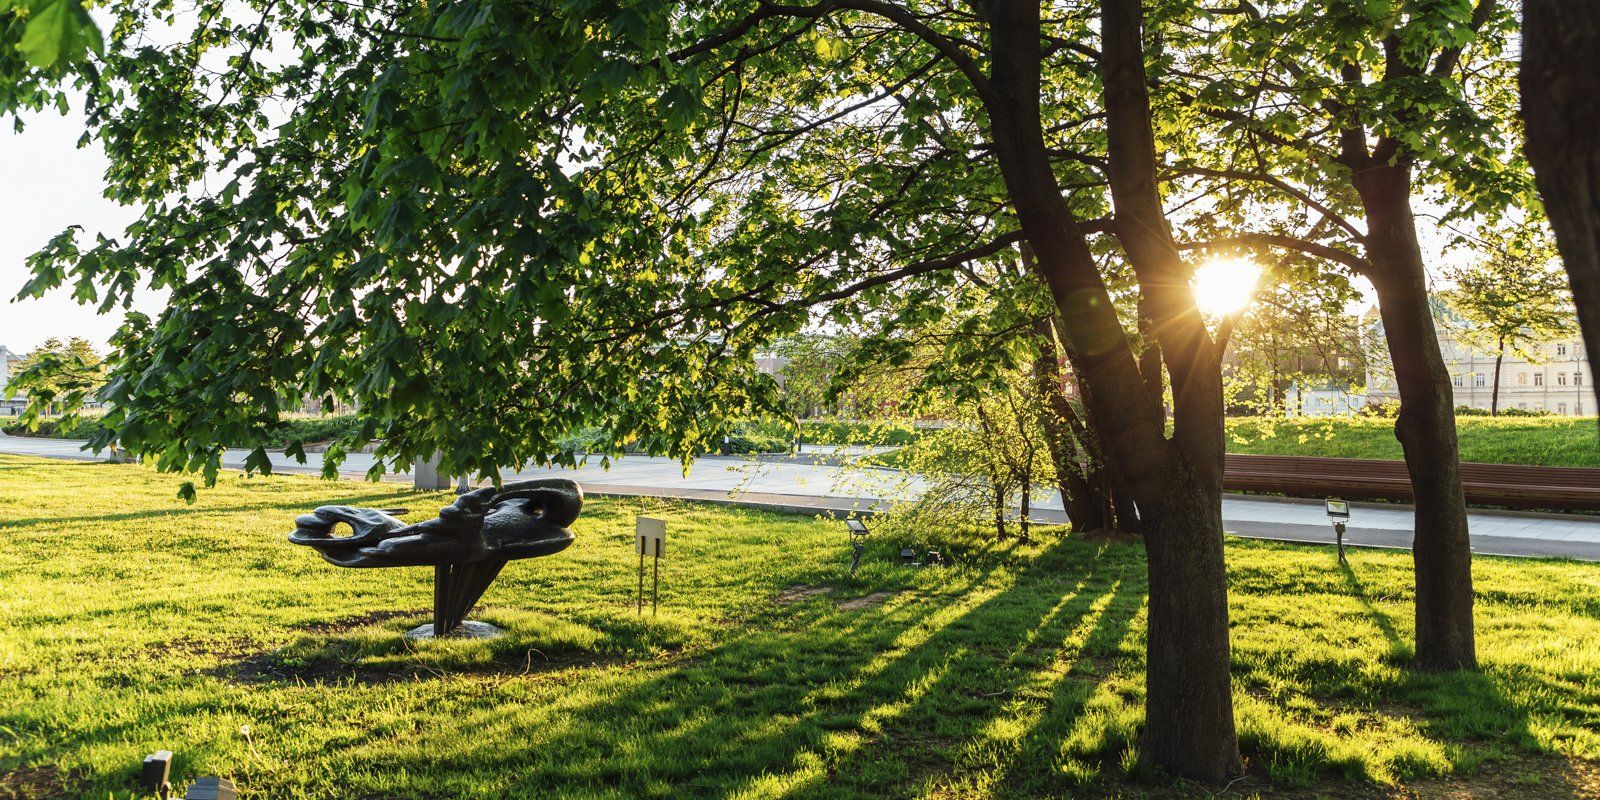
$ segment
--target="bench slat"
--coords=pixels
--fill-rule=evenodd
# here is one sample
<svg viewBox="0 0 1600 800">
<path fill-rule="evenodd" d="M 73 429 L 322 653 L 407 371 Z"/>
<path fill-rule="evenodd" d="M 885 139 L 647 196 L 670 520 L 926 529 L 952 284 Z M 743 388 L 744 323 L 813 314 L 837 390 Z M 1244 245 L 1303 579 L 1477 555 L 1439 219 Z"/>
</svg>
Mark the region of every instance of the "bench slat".
<svg viewBox="0 0 1600 800">
<path fill-rule="evenodd" d="M 1230 454 L 1226 456 L 1224 488 L 1358 499 L 1408 500 L 1413 494 L 1404 461 L 1390 460 Z M 1518 508 L 1543 508 L 1557 510 L 1600 510 L 1600 468 L 1583 468 L 1490 464 L 1462 462 L 1463 489 L 1469 502 Z"/>
</svg>

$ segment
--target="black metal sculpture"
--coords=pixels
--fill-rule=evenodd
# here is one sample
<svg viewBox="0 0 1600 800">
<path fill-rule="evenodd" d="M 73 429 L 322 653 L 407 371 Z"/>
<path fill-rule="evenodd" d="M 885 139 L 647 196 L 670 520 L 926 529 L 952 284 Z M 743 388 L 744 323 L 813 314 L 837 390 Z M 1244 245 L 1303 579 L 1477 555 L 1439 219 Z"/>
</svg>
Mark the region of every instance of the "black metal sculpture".
<svg viewBox="0 0 1600 800">
<path fill-rule="evenodd" d="M 568 547 L 575 537 L 567 528 L 580 514 L 583 496 L 580 485 L 565 479 L 536 479 L 470 491 L 442 510 L 438 518 L 409 526 L 381 510 L 329 505 L 297 518 L 290 542 L 315 548 L 328 563 L 355 568 L 430 566 L 435 568 L 433 635 L 442 637 L 457 631 L 463 619 L 508 561 L 554 554 Z M 351 536 L 333 537 L 335 526 L 349 524 Z"/>
</svg>

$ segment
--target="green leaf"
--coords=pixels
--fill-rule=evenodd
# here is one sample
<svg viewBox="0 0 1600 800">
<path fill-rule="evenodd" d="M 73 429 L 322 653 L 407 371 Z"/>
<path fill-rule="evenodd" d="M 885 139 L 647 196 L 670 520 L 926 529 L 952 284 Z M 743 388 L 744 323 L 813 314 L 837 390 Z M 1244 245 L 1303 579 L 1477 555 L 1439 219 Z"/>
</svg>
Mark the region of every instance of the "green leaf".
<svg viewBox="0 0 1600 800">
<path fill-rule="evenodd" d="M 270 475 L 272 471 L 272 465 L 269 457 L 264 447 L 259 446 L 252 450 L 245 460 L 244 465 L 247 474 L 258 473 L 265 475 Z"/>
<path fill-rule="evenodd" d="M 28 6 L 27 22 L 23 34 L 16 45 L 30 65 L 43 69 L 65 61 L 78 61 L 90 50 L 98 54 L 103 52 L 103 41 L 100 31 L 78 0 L 34 0 Z"/>
</svg>

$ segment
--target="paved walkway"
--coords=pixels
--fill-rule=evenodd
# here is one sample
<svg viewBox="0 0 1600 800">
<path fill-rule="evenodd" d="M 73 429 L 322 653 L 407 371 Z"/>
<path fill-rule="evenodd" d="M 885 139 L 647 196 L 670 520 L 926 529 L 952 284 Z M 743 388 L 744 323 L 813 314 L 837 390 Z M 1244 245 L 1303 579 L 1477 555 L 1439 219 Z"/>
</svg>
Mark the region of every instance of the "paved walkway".
<svg viewBox="0 0 1600 800">
<path fill-rule="evenodd" d="M 597 459 L 579 469 L 531 468 L 503 476 L 508 480 L 559 474 L 578 480 L 591 494 L 667 496 L 823 513 L 878 512 L 894 501 L 917 496 L 926 485 L 918 476 L 898 470 L 853 468 L 812 462 L 813 458 L 754 461 L 746 458 L 706 457 L 697 461 L 687 476 L 676 460 L 630 455 L 605 467 Z M 1497 555 L 1566 557 L 1600 561 L 1600 516 L 1555 515 L 1476 511 L 1468 515 L 1474 552 Z M 1334 539 L 1320 502 L 1228 494 L 1222 502 L 1225 528 L 1243 537 L 1328 544 Z M 1346 542 L 1359 546 L 1410 548 L 1412 535 L 1412 510 L 1407 506 L 1355 503 Z M 0 436 L 0 452 L 57 458 L 94 459 L 80 441 Z M 321 454 L 309 454 L 305 466 L 276 453 L 271 457 L 276 471 L 320 473 Z M 341 466 L 342 476 L 360 479 L 375 460 L 368 454 L 351 454 Z M 1052 493 L 1035 503 L 1043 521 L 1066 521 L 1059 499 Z M 247 450 L 228 450 L 223 460 L 224 467 L 242 469 Z M 806 456 L 831 454 L 835 448 L 819 448 Z M 399 473 L 386 478 L 409 481 L 409 473 Z"/>
</svg>

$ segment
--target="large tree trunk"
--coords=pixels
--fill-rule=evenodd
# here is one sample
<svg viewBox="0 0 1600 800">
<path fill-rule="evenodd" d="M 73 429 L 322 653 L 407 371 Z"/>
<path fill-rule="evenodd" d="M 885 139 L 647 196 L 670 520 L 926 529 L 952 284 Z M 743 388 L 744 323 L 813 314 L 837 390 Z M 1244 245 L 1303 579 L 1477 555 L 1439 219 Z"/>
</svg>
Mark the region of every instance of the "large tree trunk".
<svg viewBox="0 0 1600 800">
<path fill-rule="evenodd" d="M 1592 374 L 1600 377 L 1600 17 L 1593 4 L 1571 0 L 1523 0 L 1521 89 L 1527 153 L 1570 280 Z"/>
<path fill-rule="evenodd" d="M 1242 773 L 1232 708 L 1225 565 L 1222 532 L 1220 483 L 1211 464 L 1190 470 L 1187 465 L 1175 462 L 1159 501 L 1144 518 L 1150 587 L 1149 591 L 1146 719 L 1143 743 L 1148 758 L 1172 772 L 1214 782 L 1223 781 Z"/>
<path fill-rule="evenodd" d="M 1102 0 L 1102 71 L 1108 131 L 1108 173 L 1118 238 L 1140 282 L 1140 320 L 1155 334 L 1172 395 L 1173 431 L 1159 476 L 1128 475 L 1135 489 L 1148 556 L 1149 589 L 1146 724 L 1143 745 L 1153 762 L 1183 775 L 1219 782 L 1242 773 L 1231 699 L 1230 655 L 1221 502 L 1225 449 L 1220 348 L 1210 335 L 1187 287 L 1193 270 L 1181 260 L 1168 227 L 1159 186 L 1144 54 L 1142 0 Z M 1160 396 L 1164 372 L 1158 368 L 1141 376 L 1155 396 L 1157 422 L 1165 428 Z"/>
<path fill-rule="evenodd" d="M 1108 448 L 1102 443 L 1099 431 L 1080 415 L 1074 412 L 1066 418 L 1079 440 L 1086 448 L 1095 465 L 1089 477 L 1095 489 L 1101 509 L 1100 516 L 1112 529 L 1127 533 L 1140 532 L 1139 513 L 1127 480 L 1115 462 L 1108 455 Z M 1060 337 L 1086 407 L 1092 414 L 1097 405 L 1093 398 L 1094 384 L 1084 378 L 1089 368 L 1085 359 L 1076 353 L 1069 337 Z M 1073 411 L 1071 404 L 1065 404 L 1065 409 Z"/>
<path fill-rule="evenodd" d="M 1232 709 L 1227 607 L 1220 506 L 1223 449 L 1220 360 L 1185 287 L 1186 272 L 1168 233 L 1159 197 L 1141 38 L 1142 10 L 1139 0 L 1105 0 L 1103 7 L 1105 94 L 1111 140 L 1110 160 L 1118 237 L 1142 284 L 1152 289 L 1149 308 L 1174 393 L 1175 425 L 1171 440 L 1165 436 L 1165 414 L 1140 371 L 1092 255 L 1052 172 L 1040 117 L 1040 4 L 999 1 L 985 5 L 992 34 L 993 72 L 986 99 L 999 164 L 1024 231 L 1037 256 L 1037 271 L 1049 288 L 1087 390 L 1091 421 L 1134 498 L 1148 546 L 1149 601 L 1146 713 L 1143 748 L 1148 759 L 1170 773 L 1217 783 L 1242 773 Z"/>
<path fill-rule="evenodd" d="M 1369 229 L 1367 251 L 1401 404 L 1395 432 L 1403 450 L 1415 497 L 1414 541 L 1413 550 L 1416 584 L 1416 667 L 1429 671 L 1475 668 L 1471 553 L 1450 381 L 1438 342 L 1410 200 L 1411 186 L 1408 164 L 1374 165 L 1351 176 L 1364 204 Z"/>
</svg>

